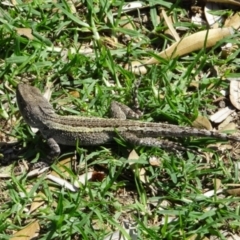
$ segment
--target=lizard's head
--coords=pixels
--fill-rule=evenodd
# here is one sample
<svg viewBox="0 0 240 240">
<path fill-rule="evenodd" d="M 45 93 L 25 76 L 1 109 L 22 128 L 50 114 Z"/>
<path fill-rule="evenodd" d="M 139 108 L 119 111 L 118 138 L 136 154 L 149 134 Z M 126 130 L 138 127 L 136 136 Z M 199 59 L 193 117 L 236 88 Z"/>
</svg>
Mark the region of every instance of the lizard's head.
<svg viewBox="0 0 240 240">
<path fill-rule="evenodd" d="M 17 87 L 16 93 L 17 103 L 21 114 L 26 122 L 32 127 L 41 128 L 44 124 L 44 119 L 45 119 L 47 115 L 55 113 L 52 107 L 48 101 L 42 95 L 38 88 L 23 84 L 19 84 Z"/>
</svg>

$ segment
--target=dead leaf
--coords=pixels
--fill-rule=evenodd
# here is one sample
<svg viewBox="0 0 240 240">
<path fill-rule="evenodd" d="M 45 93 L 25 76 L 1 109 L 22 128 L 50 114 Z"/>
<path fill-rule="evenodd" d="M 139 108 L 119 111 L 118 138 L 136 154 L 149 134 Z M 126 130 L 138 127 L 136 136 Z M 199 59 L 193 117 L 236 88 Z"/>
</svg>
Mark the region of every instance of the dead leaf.
<svg viewBox="0 0 240 240">
<path fill-rule="evenodd" d="M 236 107 L 239 111 L 240 109 L 240 81 L 236 80 L 231 80 L 230 83 L 230 100 L 234 107 Z"/>
<path fill-rule="evenodd" d="M 213 178 L 213 183 L 216 190 L 219 190 L 222 186 L 221 180 L 216 178 L 214 180 Z"/>
<path fill-rule="evenodd" d="M 74 1 L 70 0 L 65 1 L 67 2 L 69 8 L 71 13 L 74 14 L 77 12 L 76 7 L 75 9 Z"/>
<path fill-rule="evenodd" d="M 221 109 L 217 112 L 209 117 L 210 120 L 215 123 L 219 123 L 226 119 L 229 115 L 233 113 L 235 110 L 231 108 L 228 106 L 226 107 Z"/>
<path fill-rule="evenodd" d="M 231 189 L 225 191 L 230 195 L 237 196 L 240 196 L 240 188 L 234 188 L 236 189 Z"/>
<path fill-rule="evenodd" d="M 228 123 L 228 124 L 221 128 L 218 129 L 221 129 L 221 132 L 228 131 L 237 131 L 237 127 L 235 123 L 231 122 L 233 123 Z"/>
<path fill-rule="evenodd" d="M 167 59 L 172 59 L 176 57 L 182 56 L 195 51 L 201 49 L 205 47 L 208 48 L 213 46 L 217 43 L 216 42 L 227 36 L 229 36 L 233 34 L 234 33 L 233 29 L 229 27 L 230 28 L 221 28 L 206 30 L 198 32 L 186 37 L 175 43 L 170 46 L 170 47 L 158 54 L 160 58 L 161 57 Z M 144 64 L 154 64 L 159 63 L 157 62 L 159 61 L 154 58 L 152 58 L 147 61 L 144 61 Z"/>
<path fill-rule="evenodd" d="M 37 220 L 34 221 L 21 230 L 17 232 L 13 235 L 14 236 L 9 239 L 11 240 L 26 240 L 33 239 L 38 232 L 39 232 L 40 228 L 39 224 Z"/>
<path fill-rule="evenodd" d="M 103 39 L 102 40 L 103 44 L 111 49 L 116 49 L 123 46 L 123 45 L 119 43 L 117 38 L 114 36 L 110 37 L 106 36 L 101 38 Z M 86 55 L 85 51 L 83 54 Z"/>
<path fill-rule="evenodd" d="M 81 97 L 80 96 L 79 92 L 77 91 L 70 91 L 69 94 L 74 97 L 77 98 Z"/>
<path fill-rule="evenodd" d="M 151 166 L 154 166 L 159 167 L 161 165 L 160 162 L 159 158 L 155 157 L 156 156 L 152 156 L 149 158 L 149 162 Z"/>
<path fill-rule="evenodd" d="M 44 193 L 43 192 L 39 192 L 35 198 L 34 199 L 32 203 L 31 202 L 30 213 L 31 213 L 37 209 L 45 203 L 44 199 L 46 199 L 46 197 Z"/>
<path fill-rule="evenodd" d="M 224 26 L 227 27 L 231 27 L 235 29 L 238 29 L 240 26 L 240 19 L 239 12 L 236 13 L 232 16 L 226 19 Z"/>
<path fill-rule="evenodd" d="M 35 39 L 34 38 L 34 36 L 32 34 L 32 29 L 28 28 L 16 28 L 17 33 L 22 36 L 24 36 L 31 40 Z"/>
<path fill-rule="evenodd" d="M 130 65 L 128 64 L 126 64 L 124 68 L 127 70 L 132 71 L 134 74 L 139 75 L 143 75 L 147 73 L 147 70 L 145 66 L 141 62 L 137 61 L 132 61 Z"/>
<path fill-rule="evenodd" d="M 145 183 L 147 182 L 146 175 L 146 170 L 143 168 L 141 168 L 137 171 L 139 171 L 139 177 L 141 181 Z M 139 159 L 139 155 L 137 154 L 135 150 L 132 150 L 128 157 L 128 160 L 137 160 Z M 135 164 L 138 162 L 130 161 L 129 162 L 129 166 L 130 164 L 131 168 L 133 171 L 134 172 L 136 171 L 135 166 Z"/>
<path fill-rule="evenodd" d="M 139 158 L 139 156 L 135 150 L 132 150 L 129 155 L 128 158 L 128 160 L 138 160 Z M 135 164 L 135 162 L 129 162 L 129 165 L 131 165 Z"/>
<path fill-rule="evenodd" d="M 71 166 L 72 158 L 67 158 L 63 160 L 61 160 L 61 161 L 57 163 L 57 167 L 59 171 L 63 174 L 64 174 L 64 177 L 66 178 L 70 177 L 69 176 L 68 170 L 67 172 L 65 168 L 67 168 L 71 169 Z M 53 176 L 60 177 L 58 173 L 53 170 L 52 172 L 51 170 L 51 173 Z"/>
<path fill-rule="evenodd" d="M 164 21 L 165 25 L 169 28 L 165 31 L 165 34 L 167 34 L 171 36 L 177 41 L 181 40 L 180 39 L 180 38 L 177 32 L 173 26 L 173 22 L 172 17 L 167 15 L 166 11 L 163 9 L 162 8 L 161 16 L 163 17 L 165 22 Z"/>
<path fill-rule="evenodd" d="M 234 31 L 231 27 L 227 27 L 229 28 L 220 28 L 201 31 L 193 34 L 184 38 L 177 42 L 172 44 L 170 47 L 163 51 L 157 55 L 161 58 L 167 59 L 171 59 L 182 56 L 200 49 L 205 48 L 203 47 L 208 48 L 214 46 L 219 41 L 225 37 L 232 35 L 233 35 Z M 156 64 L 160 62 L 154 57 L 147 60 L 143 60 L 142 62 L 133 61 L 130 66 L 128 65 L 125 66 L 125 69 L 131 69 L 133 73 L 138 74 L 144 74 L 144 71 L 139 71 L 140 67 L 145 66 L 143 65 Z"/>
<path fill-rule="evenodd" d="M 126 15 L 122 16 L 121 17 L 122 22 L 123 20 L 123 24 L 120 24 L 121 27 L 126 29 L 135 30 L 136 28 L 136 27 L 130 16 Z"/>
<path fill-rule="evenodd" d="M 218 149 L 216 150 L 223 152 L 221 153 L 226 153 L 224 152 L 229 151 L 233 149 L 233 146 L 230 144 L 220 144 L 219 146 L 218 144 Z"/>
<path fill-rule="evenodd" d="M 210 122 L 206 117 L 202 116 L 199 116 L 193 121 L 192 126 L 199 129 L 203 129 L 212 130 L 212 126 Z"/>
<path fill-rule="evenodd" d="M 235 124 L 231 123 L 232 120 L 233 122 L 234 117 L 231 115 L 229 115 L 222 123 L 218 125 L 218 129 L 221 130 L 235 130 L 236 128 Z"/>
</svg>

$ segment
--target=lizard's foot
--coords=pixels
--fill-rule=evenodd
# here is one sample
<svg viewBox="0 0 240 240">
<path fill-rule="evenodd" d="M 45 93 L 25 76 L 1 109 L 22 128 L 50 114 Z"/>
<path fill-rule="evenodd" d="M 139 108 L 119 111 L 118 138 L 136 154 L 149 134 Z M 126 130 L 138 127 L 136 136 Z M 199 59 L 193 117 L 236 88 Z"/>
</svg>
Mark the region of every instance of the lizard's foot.
<svg viewBox="0 0 240 240">
<path fill-rule="evenodd" d="M 118 119 L 138 119 L 142 114 L 134 111 L 129 107 L 121 103 L 114 101 L 112 101 L 110 107 L 110 113 L 111 117 Z"/>
<path fill-rule="evenodd" d="M 137 119 L 143 115 L 143 112 L 141 111 L 140 110 L 139 104 L 137 96 L 139 85 L 140 87 L 141 79 L 139 79 L 134 83 L 133 92 L 133 105 L 134 103 L 133 109 L 132 109 L 124 104 L 114 101 L 111 102 L 110 109 L 110 114 L 112 118 L 123 119 L 123 120 L 128 119 Z"/>
<path fill-rule="evenodd" d="M 38 169 L 42 169 L 50 166 L 47 162 L 43 161 L 38 161 L 40 162 L 32 163 L 30 164 L 29 169 L 30 171 L 40 168 Z"/>
</svg>

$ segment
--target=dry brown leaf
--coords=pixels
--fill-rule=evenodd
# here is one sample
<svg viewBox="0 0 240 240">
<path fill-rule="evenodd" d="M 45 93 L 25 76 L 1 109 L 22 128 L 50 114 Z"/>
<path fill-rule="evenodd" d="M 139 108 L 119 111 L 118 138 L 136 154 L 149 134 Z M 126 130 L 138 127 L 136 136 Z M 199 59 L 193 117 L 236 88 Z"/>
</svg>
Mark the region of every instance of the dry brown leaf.
<svg viewBox="0 0 240 240">
<path fill-rule="evenodd" d="M 218 151 L 224 152 L 229 151 L 233 149 L 233 146 L 229 144 L 220 144 L 218 147 Z"/>
<path fill-rule="evenodd" d="M 122 16 L 121 17 L 121 21 L 122 19 L 125 23 L 124 24 L 120 24 L 121 27 L 126 29 L 135 30 L 136 28 L 133 21 L 132 20 L 130 16 L 126 15 Z"/>
<path fill-rule="evenodd" d="M 239 111 L 240 109 L 240 81 L 236 80 L 231 80 L 230 83 L 230 100 L 234 107 L 236 107 Z"/>
<path fill-rule="evenodd" d="M 67 0 L 67 3 L 71 12 L 71 13 L 75 14 L 77 11 L 75 7 L 74 2 L 71 0 Z"/>
<path fill-rule="evenodd" d="M 237 127 L 235 123 L 232 122 L 225 125 L 226 126 L 221 126 L 221 129 L 219 126 L 219 130 L 220 128 L 222 132 L 227 131 L 236 131 L 237 129 Z"/>
<path fill-rule="evenodd" d="M 31 40 L 35 39 L 34 38 L 34 36 L 32 34 L 32 29 L 28 28 L 16 28 L 16 30 L 18 34 L 26 37 Z"/>
<path fill-rule="evenodd" d="M 199 129 L 203 129 L 212 130 L 212 126 L 210 122 L 206 117 L 202 116 L 199 116 L 193 121 L 192 126 Z"/>
<path fill-rule="evenodd" d="M 240 19 L 239 12 L 236 13 L 232 16 L 226 19 L 224 26 L 227 27 L 231 27 L 235 29 L 238 29 L 240 26 Z"/>
<path fill-rule="evenodd" d="M 146 174 L 146 170 L 144 168 L 140 168 L 139 171 L 139 178 L 143 183 L 147 183 L 148 181 Z"/>
<path fill-rule="evenodd" d="M 110 37 L 106 36 L 104 37 L 102 37 L 102 41 L 104 44 L 106 46 L 112 49 L 118 49 L 116 48 L 120 47 L 124 46 L 119 43 L 117 38 L 113 36 Z M 85 54 L 87 53 L 83 53 L 81 54 Z M 85 50 L 86 52 L 86 49 Z"/>
<path fill-rule="evenodd" d="M 230 28 L 220 28 L 201 31 L 186 37 L 175 43 L 170 46 L 170 47 L 158 54 L 161 57 L 167 59 L 172 59 L 176 57 L 182 56 L 195 51 L 203 48 L 206 47 L 206 48 L 214 46 L 218 41 L 227 36 L 229 36 L 233 34 L 234 33 L 233 29 L 229 27 Z M 157 62 L 159 61 L 154 58 L 152 58 L 147 61 L 142 62 L 145 64 L 154 64 L 159 63 Z"/>
<path fill-rule="evenodd" d="M 230 195 L 237 196 L 240 196 L 240 188 L 234 188 L 236 189 L 231 189 L 225 191 Z"/>
<path fill-rule="evenodd" d="M 138 160 L 139 158 L 139 156 L 135 150 L 132 150 L 129 155 L 128 158 L 128 160 Z M 129 165 L 136 164 L 133 162 L 129 162 Z"/>
<path fill-rule="evenodd" d="M 159 167 L 161 164 L 159 158 L 155 157 L 156 156 L 152 156 L 149 158 L 149 162 L 151 166 L 154 166 Z"/>
<path fill-rule="evenodd" d="M 143 75 L 147 73 L 147 70 L 145 66 L 141 62 L 137 61 L 132 61 L 130 65 L 128 64 L 126 64 L 124 68 L 127 70 L 132 71 L 134 74 L 139 75 Z"/>
<path fill-rule="evenodd" d="M 216 178 L 217 179 L 213 179 L 213 183 L 216 190 L 219 190 L 220 189 L 222 185 L 221 180 Z"/>
<path fill-rule="evenodd" d="M 197 89 L 199 88 L 199 81 L 191 81 L 189 87 Z"/>
<path fill-rule="evenodd" d="M 43 192 L 39 192 L 37 196 L 36 196 L 31 204 L 30 210 L 30 214 L 31 213 L 37 209 L 45 203 L 46 202 L 42 199 L 46 199 L 46 197 L 44 193 Z"/>
<path fill-rule="evenodd" d="M 180 39 L 180 38 L 177 32 L 174 28 L 173 26 L 173 22 L 171 17 L 167 15 L 166 11 L 163 8 L 161 14 L 161 15 L 164 19 L 165 20 L 165 24 L 168 28 L 165 32 L 165 34 L 167 34 L 171 36 L 177 41 L 181 40 Z"/>
<path fill-rule="evenodd" d="M 40 228 L 38 221 L 36 221 L 38 220 L 34 221 L 21 230 L 17 232 L 13 235 L 14 236 L 9 239 L 12 240 L 26 240 L 33 239 L 34 236 L 35 238 L 35 234 L 37 234 L 39 232 Z"/>
<path fill-rule="evenodd" d="M 65 167 L 67 168 L 71 168 L 71 163 L 72 159 L 71 158 L 67 158 L 63 160 L 62 159 L 59 163 L 58 161 L 57 166 L 58 168 L 61 172 L 62 173 L 66 174 L 64 175 L 66 178 L 69 177 L 69 173 L 66 171 Z M 51 171 L 51 173 L 53 176 L 60 177 L 58 173 L 54 171 Z"/>
<path fill-rule="evenodd" d="M 79 92 L 77 91 L 70 91 L 69 94 L 74 97 L 77 98 L 81 97 L 80 96 Z"/>
<path fill-rule="evenodd" d="M 144 168 L 140 168 L 139 171 L 139 177 L 141 181 L 145 183 L 147 182 L 146 175 L 146 170 Z M 132 150 L 129 155 L 128 158 L 128 160 L 138 160 L 139 159 L 139 155 L 137 154 L 135 150 Z M 129 165 L 130 165 L 133 171 L 134 173 L 135 171 L 135 163 L 136 163 L 138 162 L 130 161 L 129 161 Z"/>
<path fill-rule="evenodd" d="M 205 48 L 203 47 L 208 48 L 214 46 L 219 41 L 225 37 L 232 35 L 234 33 L 233 29 L 231 27 L 227 28 L 220 28 L 201 31 L 186 37 L 177 42 L 172 44 L 170 47 L 163 51 L 158 54 L 159 57 L 166 59 L 173 59 L 173 58 L 182 56 L 200 49 Z M 125 69 L 130 69 L 133 73 L 138 74 L 145 74 L 147 71 L 145 69 L 140 71 L 140 68 L 144 66 L 145 65 L 152 64 L 156 64 L 160 62 L 155 58 L 151 58 L 147 60 L 143 60 L 142 62 L 132 61 L 131 66 L 127 65 L 126 64 Z"/>
<path fill-rule="evenodd" d="M 227 107 L 221 109 L 217 112 L 210 116 L 209 118 L 212 122 L 219 123 L 226 119 L 229 115 L 233 113 L 234 111 L 236 111 L 231 108 L 227 106 Z"/>
</svg>

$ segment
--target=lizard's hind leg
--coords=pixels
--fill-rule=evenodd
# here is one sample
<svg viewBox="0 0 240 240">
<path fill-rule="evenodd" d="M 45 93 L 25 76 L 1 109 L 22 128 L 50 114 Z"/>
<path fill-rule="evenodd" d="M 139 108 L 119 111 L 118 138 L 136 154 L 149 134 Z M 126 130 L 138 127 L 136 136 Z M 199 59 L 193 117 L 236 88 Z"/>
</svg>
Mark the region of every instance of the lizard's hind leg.
<svg viewBox="0 0 240 240">
<path fill-rule="evenodd" d="M 139 138 L 139 137 L 132 133 L 121 133 L 121 136 L 128 142 L 134 145 L 152 147 L 156 147 L 164 149 L 169 150 L 172 152 L 176 152 L 179 153 L 179 151 L 184 151 L 184 152 L 188 151 L 198 155 L 200 154 L 200 151 L 196 151 L 185 147 L 178 143 L 169 141 L 165 139 L 160 139 L 148 137 L 143 137 Z"/>
</svg>

